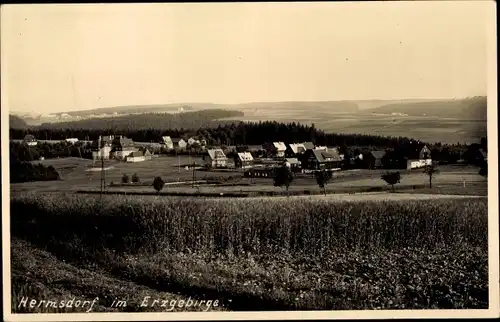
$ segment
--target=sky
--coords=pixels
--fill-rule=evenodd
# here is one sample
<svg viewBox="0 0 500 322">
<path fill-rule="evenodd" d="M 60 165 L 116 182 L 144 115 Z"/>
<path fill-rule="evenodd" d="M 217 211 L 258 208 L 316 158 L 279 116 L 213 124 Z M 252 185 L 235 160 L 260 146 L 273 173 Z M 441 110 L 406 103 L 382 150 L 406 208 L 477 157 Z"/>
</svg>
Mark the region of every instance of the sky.
<svg viewBox="0 0 500 322">
<path fill-rule="evenodd" d="M 49 113 L 125 105 L 159 104 L 197 102 L 225 103 L 285 101 L 306 101 L 462 97 L 486 94 L 488 30 L 490 13 L 496 9 L 491 1 L 414 2 L 294 3 L 101 4 L 5 5 L 1 7 L 2 85 L 2 108 L 20 112 Z"/>
</svg>

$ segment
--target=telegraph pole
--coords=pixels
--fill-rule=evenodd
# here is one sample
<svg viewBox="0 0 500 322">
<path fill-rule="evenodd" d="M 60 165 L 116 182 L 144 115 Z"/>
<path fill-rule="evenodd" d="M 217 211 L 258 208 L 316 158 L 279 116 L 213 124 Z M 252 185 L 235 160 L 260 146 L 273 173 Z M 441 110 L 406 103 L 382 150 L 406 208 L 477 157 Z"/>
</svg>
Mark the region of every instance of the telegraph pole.
<svg viewBox="0 0 500 322">
<path fill-rule="evenodd" d="M 196 162 L 193 162 L 193 173 L 192 182 L 192 186 L 194 189 L 194 185 L 196 178 Z"/>
<path fill-rule="evenodd" d="M 99 145 L 99 153 L 101 157 L 101 196 L 102 196 L 105 190 L 105 181 L 104 162 L 104 155 L 102 150 L 103 146 L 103 140 L 101 135 Z"/>
</svg>

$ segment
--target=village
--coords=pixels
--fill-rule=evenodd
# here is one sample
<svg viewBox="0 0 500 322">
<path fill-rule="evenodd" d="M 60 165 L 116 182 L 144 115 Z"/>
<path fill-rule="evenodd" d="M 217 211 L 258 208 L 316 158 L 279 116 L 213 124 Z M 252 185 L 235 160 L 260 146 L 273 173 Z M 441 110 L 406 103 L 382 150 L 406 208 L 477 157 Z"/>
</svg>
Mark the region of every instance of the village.
<svg viewBox="0 0 500 322">
<path fill-rule="evenodd" d="M 423 143 L 416 141 L 408 147 L 399 150 L 395 149 L 377 150 L 361 150 L 359 154 L 347 156 L 341 152 L 339 147 L 327 146 L 317 146 L 310 142 L 291 143 L 279 142 L 267 142 L 261 145 L 233 146 L 229 145 L 213 146 L 208 146 L 206 140 L 193 137 L 187 139 L 162 136 L 163 142 L 136 142 L 122 135 L 100 136 L 96 141 L 80 140 L 76 138 L 68 138 L 64 141 L 68 144 L 79 144 L 83 150 L 90 151 L 94 162 L 105 160 L 115 160 L 129 163 L 146 162 L 160 155 L 184 155 L 201 156 L 202 164 L 188 164 L 187 166 L 200 167 L 213 170 L 228 170 L 235 169 L 244 170 L 245 176 L 264 177 L 272 177 L 275 167 L 285 166 L 295 173 L 309 173 L 319 170 L 339 171 L 345 169 L 420 169 L 433 163 L 430 149 Z M 36 146 L 37 142 L 54 143 L 60 143 L 61 141 L 48 141 L 38 140 L 32 135 L 26 135 L 23 141 L 27 146 Z M 484 151 L 480 151 L 485 160 L 487 156 Z"/>
</svg>

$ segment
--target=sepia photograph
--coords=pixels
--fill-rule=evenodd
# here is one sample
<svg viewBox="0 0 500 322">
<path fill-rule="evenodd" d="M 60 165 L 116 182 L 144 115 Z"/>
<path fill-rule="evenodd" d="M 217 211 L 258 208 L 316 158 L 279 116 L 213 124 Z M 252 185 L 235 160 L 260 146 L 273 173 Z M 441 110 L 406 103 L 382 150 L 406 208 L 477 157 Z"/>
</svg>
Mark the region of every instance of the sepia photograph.
<svg viewBox="0 0 500 322">
<path fill-rule="evenodd" d="M 490 1 L 360 1 L 354 2 L 172 3 L 116 4 L 14 4 L 1 6 L 2 221 L 4 321 L 305 319 L 427 317 L 499 317 L 496 2 Z"/>
</svg>

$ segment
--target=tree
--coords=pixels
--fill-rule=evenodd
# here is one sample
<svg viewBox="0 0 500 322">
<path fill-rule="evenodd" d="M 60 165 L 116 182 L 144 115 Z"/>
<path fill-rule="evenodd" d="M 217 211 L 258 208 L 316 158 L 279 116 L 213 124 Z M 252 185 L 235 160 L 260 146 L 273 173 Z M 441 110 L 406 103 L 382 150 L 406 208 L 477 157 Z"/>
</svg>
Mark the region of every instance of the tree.
<svg viewBox="0 0 500 322">
<path fill-rule="evenodd" d="M 122 183 L 129 183 L 130 181 L 130 179 L 128 175 L 127 174 L 123 174 L 122 179 Z"/>
<path fill-rule="evenodd" d="M 424 173 L 428 175 L 429 177 L 429 187 L 432 188 L 432 180 L 433 178 L 439 171 L 436 167 L 435 163 L 433 161 L 431 164 L 426 166 L 424 169 Z"/>
<path fill-rule="evenodd" d="M 274 179 L 274 186 L 278 186 L 281 187 L 285 186 L 287 191 L 288 191 L 290 185 L 293 180 L 293 175 L 291 171 L 287 166 L 284 165 L 276 169 L 276 171 Z"/>
<path fill-rule="evenodd" d="M 141 181 L 140 180 L 137 174 L 138 173 L 134 173 L 132 177 L 132 181 L 133 183 L 137 183 Z"/>
<path fill-rule="evenodd" d="M 164 182 L 161 177 L 158 176 L 154 178 L 153 185 L 154 189 L 159 193 L 163 188 L 165 183 Z"/>
<path fill-rule="evenodd" d="M 400 183 L 401 177 L 400 173 L 398 172 L 387 172 L 381 176 L 381 179 L 385 181 L 387 184 L 392 186 L 392 191 L 394 191 L 394 185 L 398 183 Z"/>
<path fill-rule="evenodd" d="M 326 197 L 326 186 L 332 178 L 332 173 L 331 171 L 327 171 L 324 170 L 320 171 L 316 171 L 315 173 L 316 181 L 318 184 L 320 188 L 322 188 L 325 195 Z"/>
<path fill-rule="evenodd" d="M 485 163 L 483 163 L 480 169 L 479 174 L 484 177 L 487 177 L 487 173 L 488 169 L 486 161 Z"/>
</svg>

